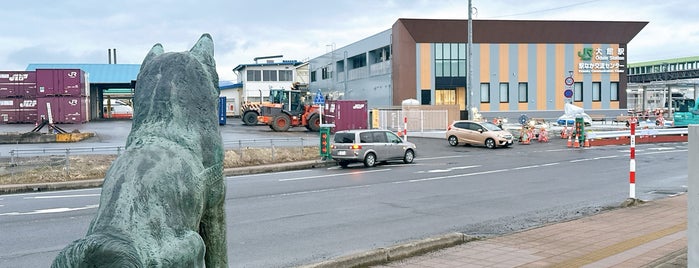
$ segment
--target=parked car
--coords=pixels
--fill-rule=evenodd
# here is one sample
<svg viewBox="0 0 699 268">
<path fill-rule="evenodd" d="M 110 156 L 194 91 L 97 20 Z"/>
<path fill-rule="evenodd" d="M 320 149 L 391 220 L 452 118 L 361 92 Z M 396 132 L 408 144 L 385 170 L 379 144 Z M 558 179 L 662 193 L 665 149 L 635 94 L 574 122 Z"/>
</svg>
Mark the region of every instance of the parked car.
<svg viewBox="0 0 699 268">
<path fill-rule="evenodd" d="M 450 125 L 446 133 L 446 138 L 451 146 L 456 146 L 460 144 L 481 145 L 491 149 L 498 147 L 506 147 L 512 145 L 514 142 L 512 134 L 489 122 L 481 122 L 465 120 L 457 120 Z"/>
<path fill-rule="evenodd" d="M 399 137 L 394 133 L 388 130 L 366 129 L 360 130 L 349 130 L 339 131 L 334 134 L 333 143 L 331 147 L 331 157 L 343 168 L 354 162 L 361 162 L 367 167 L 372 167 L 378 162 L 397 161 L 401 161 L 407 164 L 412 163 L 415 157 L 416 145 L 406 141 Z"/>
</svg>

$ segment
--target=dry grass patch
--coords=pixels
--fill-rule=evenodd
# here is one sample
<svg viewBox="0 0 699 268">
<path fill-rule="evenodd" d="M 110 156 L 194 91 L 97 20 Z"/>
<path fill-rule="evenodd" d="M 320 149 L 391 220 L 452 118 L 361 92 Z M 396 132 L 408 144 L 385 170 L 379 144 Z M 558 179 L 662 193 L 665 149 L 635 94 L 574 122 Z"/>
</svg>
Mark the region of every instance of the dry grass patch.
<svg viewBox="0 0 699 268">
<path fill-rule="evenodd" d="M 84 180 L 103 178 L 112 162 L 116 159 L 116 155 L 77 155 L 69 157 L 67 165 L 64 156 L 47 156 L 20 158 L 15 160 L 14 164 L 4 160 L 0 165 L 0 185 L 57 182 Z M 224 168 L 230 168 L 268 164 L 281 163 L 319 159 L 319 148 L 315 147 L 299 147 L 277 148 L 245 148 L 241 151 L 237 150 L 226 150 L 224 160 Z"/>
</svg>

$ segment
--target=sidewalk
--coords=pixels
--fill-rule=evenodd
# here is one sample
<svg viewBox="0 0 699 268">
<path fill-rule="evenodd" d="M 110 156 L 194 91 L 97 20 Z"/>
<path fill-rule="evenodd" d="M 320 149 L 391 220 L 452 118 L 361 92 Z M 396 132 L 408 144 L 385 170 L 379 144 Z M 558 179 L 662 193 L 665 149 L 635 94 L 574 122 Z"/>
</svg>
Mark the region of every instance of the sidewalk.
<svg viewBox="0 0 699 268">
<path fill-rule="evenodd" d="M 375 267 L 385 268 L 394 267 L 436 268 L 441 267 L 687 267 L 687 195 L 680 195 L 625 208 L 616 209 L 576 220 L 541 227 L 517 233 L 470 242 L 423 255 L 396 261 Z"/>
</svg>

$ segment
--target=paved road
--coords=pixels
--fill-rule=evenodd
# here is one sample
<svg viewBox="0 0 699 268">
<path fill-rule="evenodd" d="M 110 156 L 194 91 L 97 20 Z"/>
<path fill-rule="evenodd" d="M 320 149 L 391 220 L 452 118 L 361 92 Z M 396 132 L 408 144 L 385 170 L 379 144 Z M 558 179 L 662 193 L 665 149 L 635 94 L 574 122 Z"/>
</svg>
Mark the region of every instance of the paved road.
<svg viewBox="0 0 699 268">
<path fill-rule="evenodd" d="M 325 168 L 227 178 L 228 191 L 226 203 L 231 267 L 289 267 L 453 231 L 487 235 L 506 233 L 551 221 L 578 217 L 621 203 L 628 195 L 628 148 L 621 146 L 595 147 L 583 150 L 566 149 L 562 141 L 554 140 L 548 144 L 517 145 L 512 148 L 492 150 L 478 147 L 449 147 L 444 140 L 413 138 L 419 147 L 418 157 L 413 165 L 384 165 L 369 169 L 353 165 L 349 169 Z M 0 267 L 45 267 L 59 249 L 70 241 L 83 235 L 95 210 L 98 189 L 91 190 L 0 196 L 0 228 L 4 242 L 0 245 Z M 637 192 L 640 199 L 653 199 L 684 191 L 687 178 L 687 143 L 652 145 L 637 145 Z"/>
</svg>

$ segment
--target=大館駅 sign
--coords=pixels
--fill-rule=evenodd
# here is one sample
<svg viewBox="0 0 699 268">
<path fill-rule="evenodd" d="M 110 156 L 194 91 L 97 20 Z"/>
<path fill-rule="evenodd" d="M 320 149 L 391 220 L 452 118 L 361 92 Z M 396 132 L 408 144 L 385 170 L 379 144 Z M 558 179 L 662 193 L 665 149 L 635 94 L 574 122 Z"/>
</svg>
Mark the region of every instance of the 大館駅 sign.
<svg viewBox="0 0 699 268">
<path fill-rule="evenodd" d="M 595 48 L 587 47 L 577 52 L 577 56 L 580 58 L 581 62 L 578 63 L 577 69 L 578 73 L 620 73 L 625 72 L 625 66 L 621 62 L 625 60 L 625 48 L 603 48 L 599 47 Z"/>
</svg>

